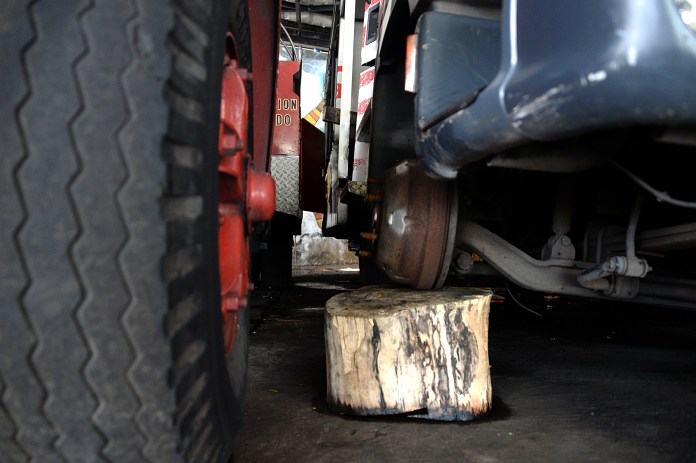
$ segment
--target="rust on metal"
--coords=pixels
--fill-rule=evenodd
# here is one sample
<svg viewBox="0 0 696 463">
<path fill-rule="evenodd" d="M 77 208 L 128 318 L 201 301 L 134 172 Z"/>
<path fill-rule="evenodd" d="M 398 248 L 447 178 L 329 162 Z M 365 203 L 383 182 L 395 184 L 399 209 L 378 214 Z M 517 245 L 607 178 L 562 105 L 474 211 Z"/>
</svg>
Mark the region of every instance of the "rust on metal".
<svg viewBox="0 0 696 463">
<path fill-rule="evenodd" d="M 447 275 L 453 250 L 457 213 L 457 201 L 456 182 L 433 179 L 427 175 L 417 160 L 407 160 L 393 167 L 386 173 L 384 185 L 379 237 L 376 256 L 376 263 L 393 281 L 419 289 L 436 289 L 441 287 Z"/>
</svg>

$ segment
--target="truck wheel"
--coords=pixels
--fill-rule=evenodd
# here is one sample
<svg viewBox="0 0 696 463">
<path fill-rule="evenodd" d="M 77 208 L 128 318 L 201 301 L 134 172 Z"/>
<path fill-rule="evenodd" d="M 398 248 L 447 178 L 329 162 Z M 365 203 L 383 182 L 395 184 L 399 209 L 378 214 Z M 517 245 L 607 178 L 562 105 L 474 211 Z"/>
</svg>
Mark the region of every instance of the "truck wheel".
<svg viewBox="0 0 696 463">
<path fill-rule="evenodd" d="M 225 51 L 243 69 L 250 53 L 246 1 L 194 2 L 183 0 L 122 0 L 65 2 L 10 0 L 0 2 L 0 136 L 3 144 L 0 169 L 0 453 L 3 462 L 227 462 L 239 431 L 245 382 L 248 315 L 242 296 L 235 300 L 239 309 L 227 318 L 224 337 L 218 245 L 220 98 Z M 248 256 L 231 257 L 239 266 L 248 265 Z"/>
</svg>

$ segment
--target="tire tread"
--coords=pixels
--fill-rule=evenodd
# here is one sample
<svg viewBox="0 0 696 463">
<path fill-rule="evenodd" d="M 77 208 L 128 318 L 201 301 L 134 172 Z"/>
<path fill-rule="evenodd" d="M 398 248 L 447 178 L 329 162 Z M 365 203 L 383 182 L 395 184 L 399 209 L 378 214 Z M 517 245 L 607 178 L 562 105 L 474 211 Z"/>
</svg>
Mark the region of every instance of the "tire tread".
<svg viewBox="0 0 696 463">
<path fill-rule="evenodd" d="M 0 52 L 14 60 L 16 68 L 0 76 L 0 116 L 9 153 L 0 163 L 0 204 L 7 219 L 0 238 L 11 245 L 0 246 L 0 300 L 6 312 L 0 346 L 7 354 L 0 364 L 0 461 L 129 462 L 220 462 L 230 454 L 229 428 L 220 384 L 229 385 L 229 378 L 221 379 L 217 357 L 222 361 L 222 341 L 207 337 L 205 327 L 219 326 L 220 311 L 210 311 L 211 298 L 198 284 L 211 278 L 206 251 L 210 188 L 205 185 L 211 162 L 204 157 L 210 109 L 199 102 L 206 99 L 215 68 L 210 61 L 211 3 L 192 0 L 81 0 L 67 7 L 59 2 L 10 0 L 0 7 L 0 20 L 11 27 L 0 29 Z M 11 98 L 5 98 L 4 87 L 13 89 Z"/>
</svg>

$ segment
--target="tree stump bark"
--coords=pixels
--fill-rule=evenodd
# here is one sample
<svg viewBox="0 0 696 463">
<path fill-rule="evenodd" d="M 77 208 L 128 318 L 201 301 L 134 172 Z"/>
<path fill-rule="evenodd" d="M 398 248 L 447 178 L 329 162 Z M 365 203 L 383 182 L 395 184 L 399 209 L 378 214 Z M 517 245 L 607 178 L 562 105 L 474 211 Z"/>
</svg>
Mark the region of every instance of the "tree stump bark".
<svg viewBox="0 0 696 463">
<path fill-rule="evenodd" d="M 327 374 L 327 403 L 332 410 L 359 415 L 409 414 L 418 417 L 438 420 L 461 421 L 472 420 L 491 409 L 492 394 L 488 353 L 488 318 L 492 293 L 488 290 L 468 288 L 446 288 L 436 291 L 421 291 L 389 286 L 370 286 L 337 295 L 327 301 L 325 311 L 325 331 Z"/>
</svg>

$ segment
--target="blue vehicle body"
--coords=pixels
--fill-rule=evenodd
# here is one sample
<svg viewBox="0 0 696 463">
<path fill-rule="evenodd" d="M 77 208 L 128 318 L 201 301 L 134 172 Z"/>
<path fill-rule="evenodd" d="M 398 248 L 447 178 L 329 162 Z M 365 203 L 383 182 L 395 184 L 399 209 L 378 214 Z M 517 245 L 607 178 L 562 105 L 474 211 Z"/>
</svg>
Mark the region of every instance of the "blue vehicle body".
<svg viewBox="0 0 696 463">
<path fill-rule="evenodd" d="M 418 28 L 418 65 L 419 87 L 416 99 L 416 111 L 420 158 L 431 173 L 444 178 L 454 178 L 461 167 L 485 157 L 529 142 L 558 140 L 595 131 L 634 126 L 669 127 L 696 124 L 696 92 L 693 85 L 696 72 L 696 34 L 684 24 L 672 0 L 593 0 L 566 2 L 547 0 L 517 1 L 505 1 L 500 21 L 436 12 L 427 12 L 420 17 Z M 437 72 L 443 62 L 447 62 L 447 72 Z"/>
<path fill-rule="evenodd" d="M 696 309 L 696 194 L 691 166 L 696 152 L 696 33 L 687 15 L 691 3 L 680 0 L 525 0 L 432 1 L 422 0 L 384 1 L 371 112 L 370 177 L 379 180 L 368 186 L 368 192 L 385 199 L 374 207 L 371 247 L 377 266 L 395 281 L 406 282 L 404 268 L 449 268 L 450 275 L 498 275 L 522 288 L 543 293 Z M 429 215 L 405 197 L 394 199 L 394 192 L 403 188 L 384 191 L 380 185 L 398 185 L 395 167 L 415 158 L 432 181 L 455 183 L 457 191 L 438 216 L 448 222 L 436 256 L 425 255 L 420 263 L 405 262 L 406 244 L 422 242 Z M 405 45 L 416 36 L 415 68 L 409 68 Z M 406 219 L 395 229 L 381 218 L 396 211 Z M 404 78 L 415 70 L 415 88 L 404 89 Z M 362 249 L 366 240 L 353 237 Z"/>
</svg>

